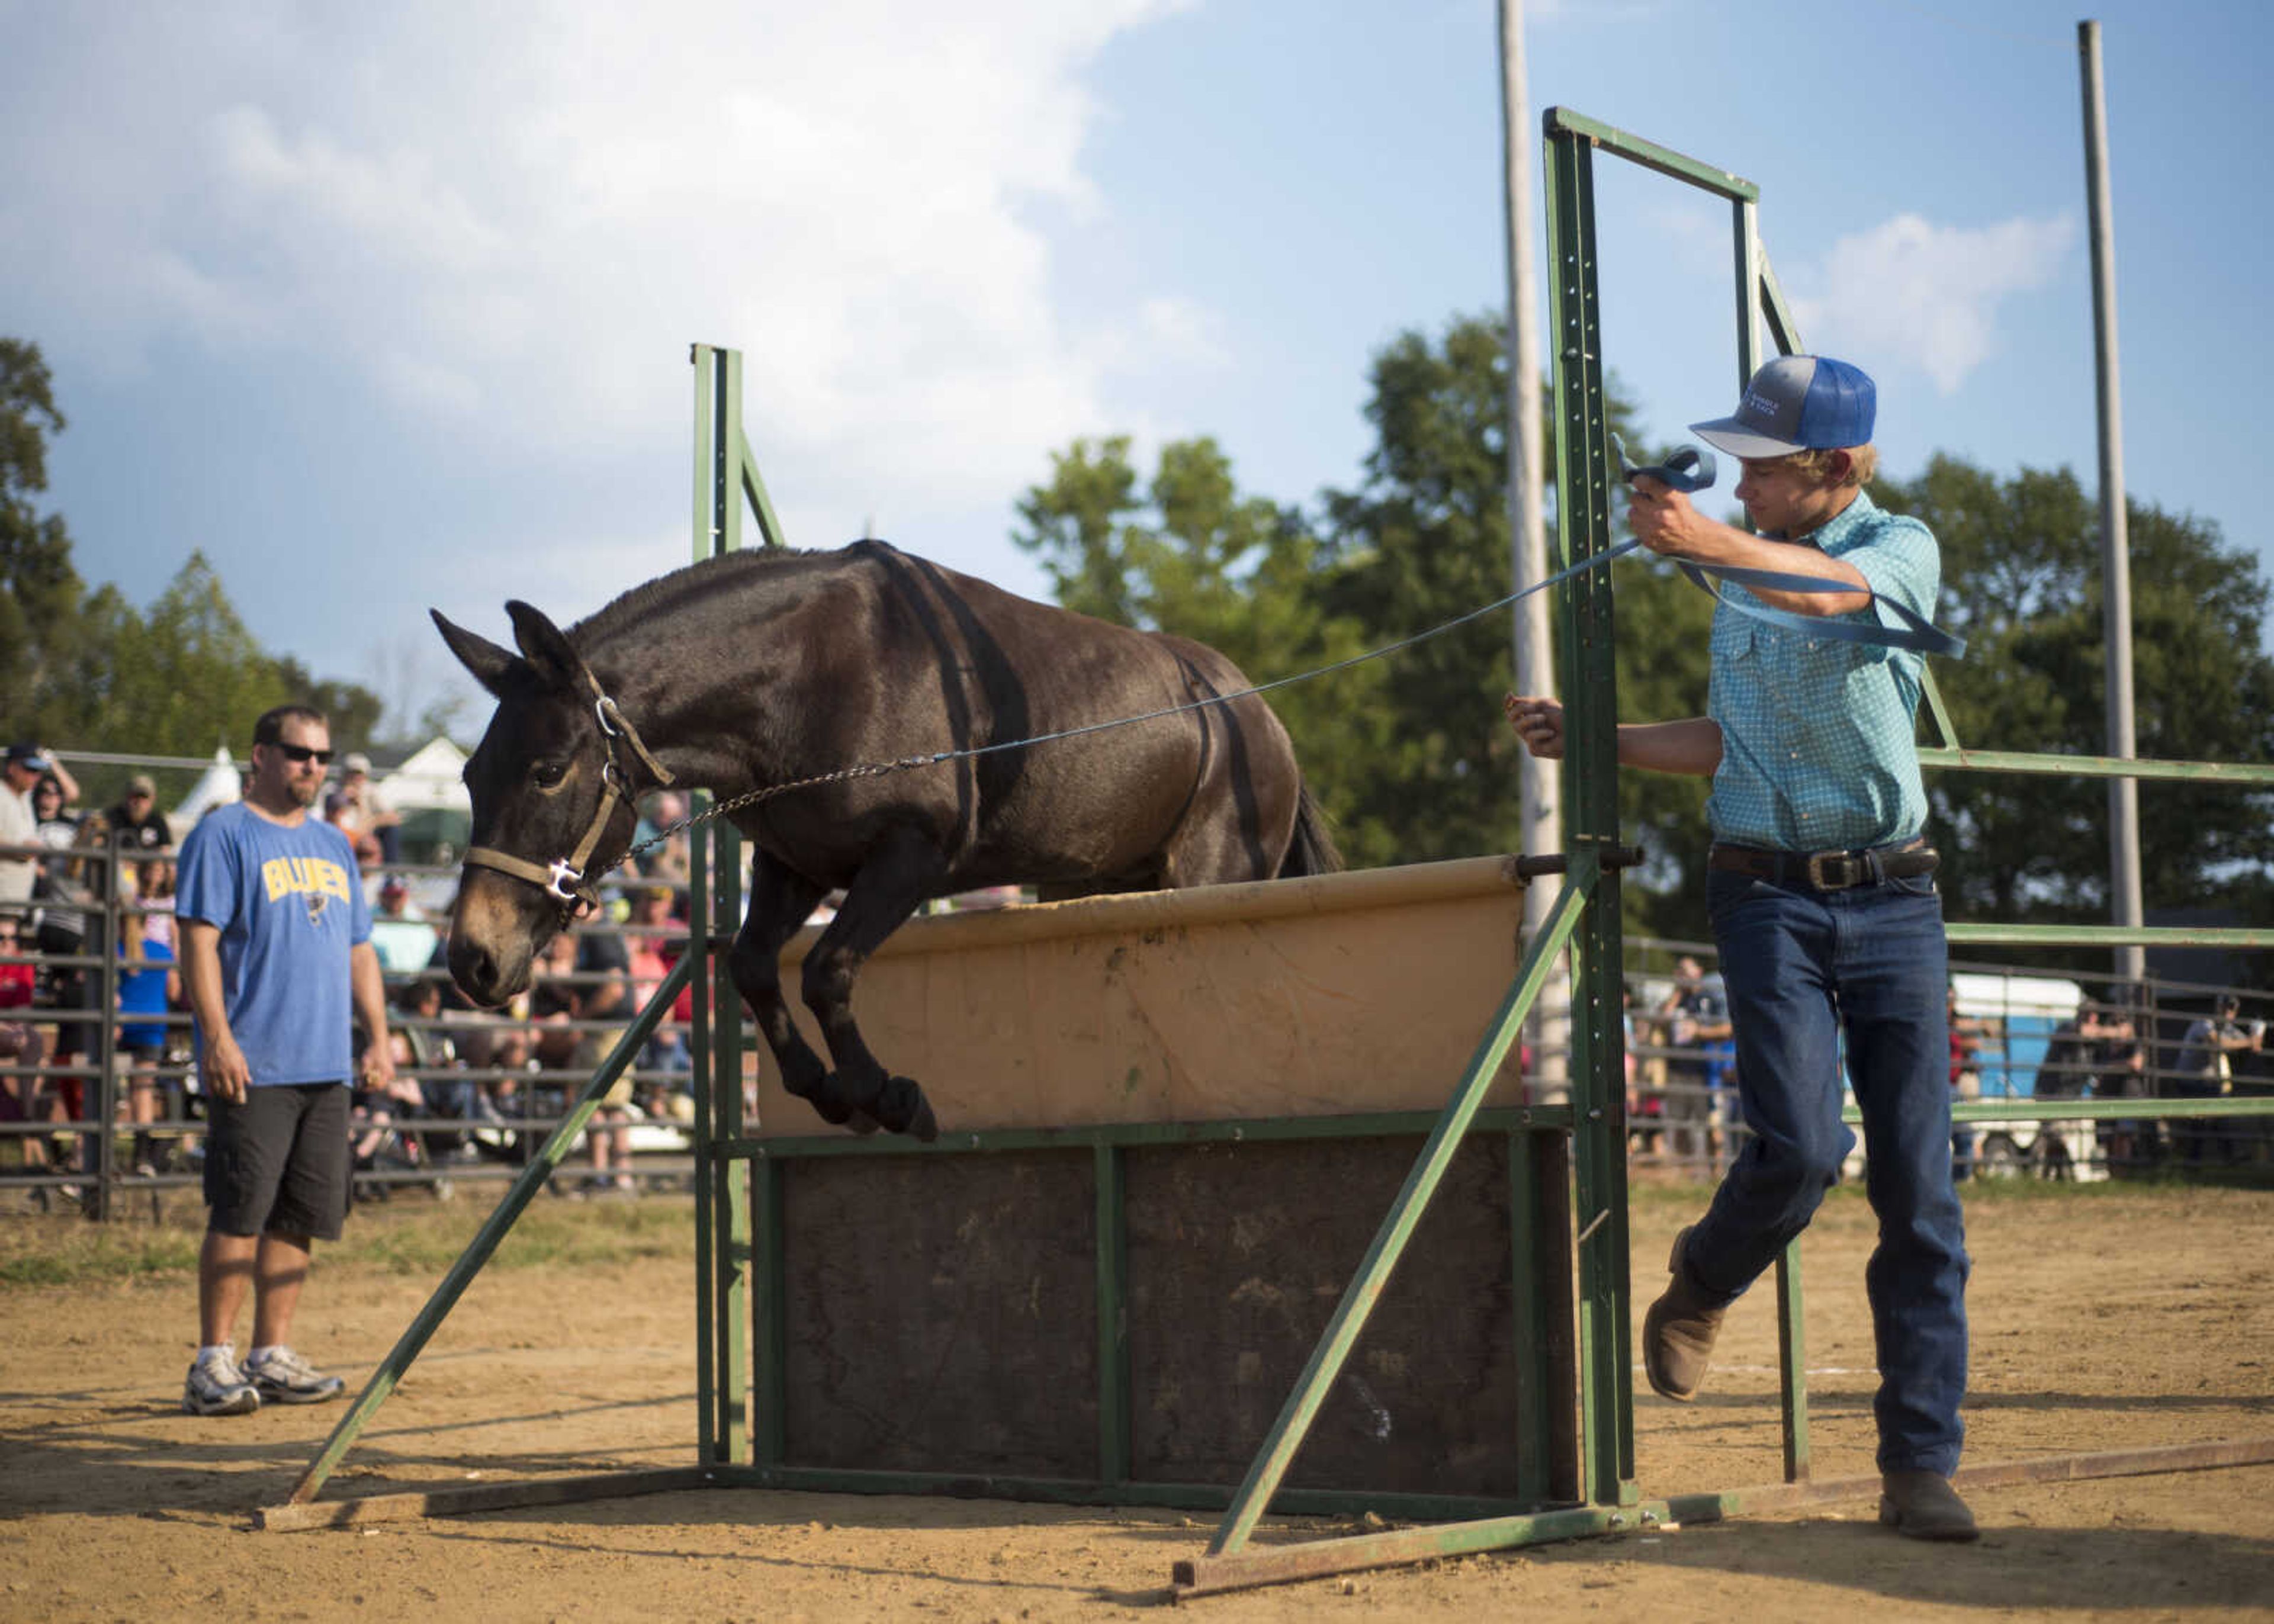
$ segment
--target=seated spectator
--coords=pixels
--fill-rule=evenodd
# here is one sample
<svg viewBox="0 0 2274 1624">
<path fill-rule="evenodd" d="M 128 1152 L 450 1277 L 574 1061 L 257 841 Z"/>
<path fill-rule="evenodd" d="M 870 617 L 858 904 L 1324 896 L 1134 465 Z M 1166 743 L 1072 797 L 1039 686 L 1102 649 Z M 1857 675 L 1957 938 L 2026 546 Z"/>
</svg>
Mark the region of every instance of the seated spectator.
<svg viewBox="0 0 2274 1624">
<path fill-rule="evenodd" d="M 136 773 L 131 779 L 124 799 L 108 809 L 103 816 L 112 845 L 124 851 L 147 852 L 170 849 L 175 844 L 168 817 L 156 807 L 154 782 L 148 774 Z"/>
</svg>

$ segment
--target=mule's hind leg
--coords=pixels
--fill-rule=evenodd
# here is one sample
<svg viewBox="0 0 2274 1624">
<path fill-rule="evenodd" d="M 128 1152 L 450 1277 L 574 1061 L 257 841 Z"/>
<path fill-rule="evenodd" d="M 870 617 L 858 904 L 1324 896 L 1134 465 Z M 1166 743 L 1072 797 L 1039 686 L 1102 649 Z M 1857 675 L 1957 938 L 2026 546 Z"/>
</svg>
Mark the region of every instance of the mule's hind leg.
<svg viewBox="0 0 2274 1624">
<path fill-rule="evenodd" d="M 763 851 L 757 851 L 752 860 L 750 896 L 745 919 L 727 955 L 730 975 L 773 1055 L 786 1090 L 809 1101 L 832 1123 L 845 1123 L 851 1109 L 839 1104 L 833 1116 L 822 1096 L 828 1093 L 828 1067 L 798 1031 L 784 1000 L 779 974 L 779 953 L 823 896 L 825 888 L 785 866 Z"/>
<path fill-rule="evenodd" d="M 854 1019 L 850 1000 L 859 970 L 879 944 L 936 889 L 947 864 L 937 846 L 913 829 L 889 835 L 873 849 L 847 890 L 842 907 L 803 963 L 802 998 L 819 1021 L 837 1069 L 829 1086 L 843 1103 L 870 1116 L 884 1127 L 926 1140 L 937 1138 L 934 1113 L 915 1081 L 890 1075 L 868 1049 Z"/>
</svg>

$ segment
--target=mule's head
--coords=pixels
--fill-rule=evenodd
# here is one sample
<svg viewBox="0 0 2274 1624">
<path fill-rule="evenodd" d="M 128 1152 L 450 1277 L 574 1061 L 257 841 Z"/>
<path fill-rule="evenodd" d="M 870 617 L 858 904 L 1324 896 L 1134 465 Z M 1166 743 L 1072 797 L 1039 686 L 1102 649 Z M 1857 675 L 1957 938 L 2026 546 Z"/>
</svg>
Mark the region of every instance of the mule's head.
<svg viewBox="0 0 2274 1624">
<path fill-rule="evenodd" d="M 471 801 L 471 847 L 527 864 L 540 875 L 570 858 L 592 829 L 616 768 L 595 706 L 595 688 L 580 657 L 553 621 L 530 605 L 508 603 L 520 653 L 509 651 L 430 612 L 450 650 L 498 703 L 483 739 L 463 771 Z M 528 987 L 534 956 L 568 921 L 571 905 L 538 877 L 525 877 L 470 860 L 464 868 L 450 928 L 448 962 L 455 981 L 468 996 L 483 1004 L 501 1004 Z M 619 797 L 582 869 L 595 875 L 628 849 L 636 815 L 627 793 Z"/>
</svg>

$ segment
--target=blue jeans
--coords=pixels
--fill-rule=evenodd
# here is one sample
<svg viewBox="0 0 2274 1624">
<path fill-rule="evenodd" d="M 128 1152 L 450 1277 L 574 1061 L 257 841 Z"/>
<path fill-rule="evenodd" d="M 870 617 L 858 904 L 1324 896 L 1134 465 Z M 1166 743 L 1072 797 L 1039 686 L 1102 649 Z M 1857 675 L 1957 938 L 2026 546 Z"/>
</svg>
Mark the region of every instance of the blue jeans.
<svg viewBox="0 0 2274 1624">
<path fill-rule="evenodd" d="M 1683 1249 L 1690 1282 L 1713 1298 L 1733 1299 L 1770 1267 L 1808 1223 L 1856 1141 L 1843 1124 L 1841 1036 L 1864 1126 L 1868 1195 L 1879 1222 L 1879 1244 L 1866 1270 L 1881 1381 L 1875 1401 L 1880 1470 L 1954 1470 L 1961 1452 L 1968 1342 L 1963 1297 L 1969 1267 L 1953 1170 L 1946 1020 L 1947 955 L 1939 899 L 1928 876 L 1819 893 L 1713 870 L 1707 896 L 1737 1049 L 1737 1079 L 1750 1139 Z"/>
</svg>

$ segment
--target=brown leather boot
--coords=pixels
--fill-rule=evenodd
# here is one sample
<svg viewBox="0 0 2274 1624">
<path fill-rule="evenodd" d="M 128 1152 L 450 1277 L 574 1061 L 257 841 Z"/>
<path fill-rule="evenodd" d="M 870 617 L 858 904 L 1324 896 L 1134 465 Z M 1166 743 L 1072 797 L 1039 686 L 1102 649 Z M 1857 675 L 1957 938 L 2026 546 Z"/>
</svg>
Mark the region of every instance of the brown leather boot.
<svg viewBox="0 0 2274 1624">
<path fill-rule="evenodd" d="M 1643 1350 L 1645 1375 L 1652 1388 L 1664 1398 L 1683 1402 L 1692 1402 L 1700 1390 L 1714 1342 L 1726 1312 L 1726 1304 L 1713 1304 L 1691 1283 L 1682 1262 L 1690 1228 L 1684 1228 L 1676 1237 L 1668 1265 L 1673 1277 L 1667 1289 L 1647 1310 L 1643 1330 Z"/>
<path fill-rule="evenodd" d="M 1970 1542 L 1980 1538 L 1974 1516 L 1946 1477 L 1929 1470 L 1885 1471 L 1879 1521 L 1906 1537 L 1931 1541 Z"/>
</svg>

